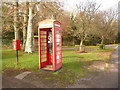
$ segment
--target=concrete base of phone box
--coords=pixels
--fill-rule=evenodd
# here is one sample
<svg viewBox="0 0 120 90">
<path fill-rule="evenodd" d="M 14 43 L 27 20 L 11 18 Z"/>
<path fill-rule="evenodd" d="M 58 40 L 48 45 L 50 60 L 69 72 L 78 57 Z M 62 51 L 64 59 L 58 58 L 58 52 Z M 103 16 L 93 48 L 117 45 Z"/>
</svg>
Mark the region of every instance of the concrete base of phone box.
<svg viewBox="0 0 120 90">
<path fill-rule="evenodd" d="M 55 72 L 61 69 L 62 67 L 59 68 L 55 70 L 55 71 L 42 68 L 40 70 L 46 71 Z"/>
</svg>

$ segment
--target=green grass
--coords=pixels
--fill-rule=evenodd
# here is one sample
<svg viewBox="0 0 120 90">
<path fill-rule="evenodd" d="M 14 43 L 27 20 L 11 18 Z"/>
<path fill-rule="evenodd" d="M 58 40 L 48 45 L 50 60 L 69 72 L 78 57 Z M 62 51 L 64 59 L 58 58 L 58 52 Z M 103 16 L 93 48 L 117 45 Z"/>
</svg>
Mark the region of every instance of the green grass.
<svg viewBox="0 0 120 90">
<path fill-rule="evenodd" d="M 6 50 L 2 51 L 2 68 L 3 70 L 7 68 L 15 68 L 22 69 L 26 68 L 27 69 L 36 70 L 38 67 L 38 56 L 37 52 L 36 52 L 32 54 L 28 54 L 23 52 L 24 51 L 19 51 L 19 62 L 17 66 L 16 61 L 16 52 L 12 50 Z"/>
<path fill-rule="evenodd" d="M 80 46 L 78 46 L 62 46 L 62 48 L 76 48 Z"/>
<path fill-rule="evenodd" d="M 77 52 L 70 50 L 72 51 L 64 51 L 63 54 L 63 59 L 62 57 L 63 61 L 63 66 L 66 68 L 71 70 L 75 72 L 83 72 L 84 71 L 83 66 L 88 64 L 94 61 L 98 60 L 102 60 L 107 59 L 108 61 L 110 53 L 110 52 L 106 55 L 104 55 L 104 53 L 109 51 L 114 49 L 108 49 L 108 48 L 104 50 L 91 50 L 86 53 L 75 53 Z M 103 56 L 102 54 L 103 52 Z"/>
<path fill-rule="evenodd" d="M 42 75 L 42 78 L 40 79 L 44 79 L 43 82 L 45 79 L 47 83 L 50 79 L 52 84 L 52 82 L 56 83 L 54 82 L 58 82 L 60 83 L 58 87 L 64 86 L 65 85 L 69 83 L 73 83 L 75 78 L 84 76 L 86 73 L 86 68 L 84 68 L 84 66 L 88 66 L 89 65 L 93 62 L 99 60 L 103 61 L 101 60 L 107 59 L 108 61 L 109 57 L 110 53 L 111 55 L 111 51 L 114 49 L 110 49 L 106 48 L 105 50 L 98 50 L 96 49 L 87 51 L 87 53 L 76 53 L 76 51 L 74 50 L 64 50 L 62 54 L 62 67 L 63 67 L 62 69 L 58 71 L 53 73 L 54 72 L 50 72 L 38 70 L 38 64 L 39 66 L 38 61 L 39 63 L 38 58 L 38 52 L 34 52 L 33 54 L 29 54 L 22 52 L 24 51 L 19 51 L 19 62 L 17 66 L 16 62 L 16 58 L 15 51 L 11 50 L 3 50 L 2 53 L 2 69 L 3 71 L 9 68 L 21 69 L 25 69 L 29 70 L 36 71 L 40 74 L 36 76 L 36 77 L 40 75 L 39 79 Z M 104 56 L 104 52 L 105 53 L 108 52 L 107 56 L 106 53 Z"/>
<path fill-rule="evenodd" d="M 86 53 L 77 53 L 73 50 L 64 50 L 62 54 L 63 58 L 62 56 L 63 63 L 62 63 L 64 68 L 72 70 L 74 72 L 82 72 L 83 69 L 82 68 L 84 62 L 88 62 L 96 60 L 107 59 L 109 58 L 109 55 L 103 55 L 101 56 L 96 53 L 100 53 L 107 52 L 111 49 L 106 49 L 104 50 L 91 50 Z M 2 57 L 2 66 L 3 66 L 2 68 L 3 70 L 7 68 L 18 68 L 22 69 L 20 68 L 24 69 L 24 68 L 33 70 L 37 70 L 38 68 L 38 52 L 34 52 L 33 54 L 29 54 L 22 52 L 24 51 L 19 51 L 19 62 L 17 66 L 16 61 L 16 54 L 15 54 L 16 52 L 12 50 L 3 50 L 2 53 L 3 54 Z"/>
</svg>

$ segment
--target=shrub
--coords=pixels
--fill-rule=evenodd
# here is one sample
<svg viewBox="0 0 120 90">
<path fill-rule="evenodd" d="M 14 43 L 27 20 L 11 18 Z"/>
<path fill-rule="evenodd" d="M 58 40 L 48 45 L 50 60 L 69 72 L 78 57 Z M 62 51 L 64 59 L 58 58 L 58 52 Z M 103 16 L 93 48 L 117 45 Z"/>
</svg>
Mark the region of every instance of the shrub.
<svg viewBox="0 0 120 90">
<path fill-rule="evenodd" d="M 100 50 L 101 49 L 105 49 L 105 44 L 98 44 Z"/>
</svg>

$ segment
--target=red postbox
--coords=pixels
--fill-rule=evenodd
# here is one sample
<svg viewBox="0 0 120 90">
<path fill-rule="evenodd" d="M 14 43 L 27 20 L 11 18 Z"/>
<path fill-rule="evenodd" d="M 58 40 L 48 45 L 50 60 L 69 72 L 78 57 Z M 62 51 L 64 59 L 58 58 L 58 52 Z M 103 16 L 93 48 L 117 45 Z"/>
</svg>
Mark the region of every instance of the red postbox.
<svg viewBox="0 0 120 90">
<path fill-rule="evenodd" d="M 20 40 L 13 40 L 12 43 L 12 49 L 15 50 L 20 50 Z"/>
<path fill-rule="evenodd" d="M 62 36 L 61 23 L 58 21 L 50 19 L 45 19 L 47 20 L 44 20 L 39 23 L 38 33 L 39 39 L 38 37 L 39 55 L 39 68 L 41 69 L 55 71 L 61 68 L 62 66 Z"/>
</svg>

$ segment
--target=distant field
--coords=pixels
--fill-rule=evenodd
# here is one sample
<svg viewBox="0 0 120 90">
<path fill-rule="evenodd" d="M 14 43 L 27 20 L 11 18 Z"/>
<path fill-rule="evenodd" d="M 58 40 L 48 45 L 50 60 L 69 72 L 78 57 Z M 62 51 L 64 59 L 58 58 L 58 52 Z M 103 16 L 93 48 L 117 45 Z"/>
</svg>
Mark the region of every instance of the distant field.
<svg viewBox="0 0 120 90">
<path fill-rule="evenodd" d="M 65 48 L 79 48 L 79 45 L 75 46 L 62 46 L 63 50 Z M 110 44 L 108 45 L 105 46 L 115 46 L 120 45 L 120 44 Z M 99 47 L 97 46 L 85 46 L 88 47 Z"/>
</svg>

